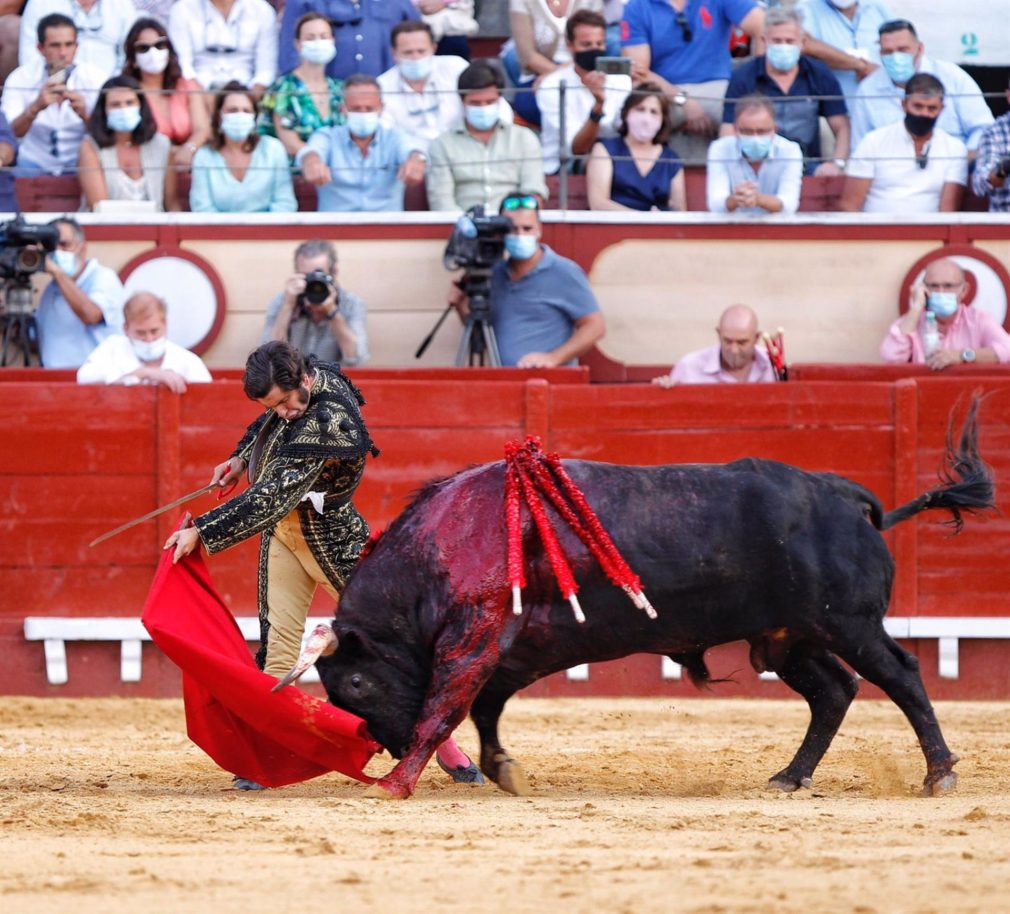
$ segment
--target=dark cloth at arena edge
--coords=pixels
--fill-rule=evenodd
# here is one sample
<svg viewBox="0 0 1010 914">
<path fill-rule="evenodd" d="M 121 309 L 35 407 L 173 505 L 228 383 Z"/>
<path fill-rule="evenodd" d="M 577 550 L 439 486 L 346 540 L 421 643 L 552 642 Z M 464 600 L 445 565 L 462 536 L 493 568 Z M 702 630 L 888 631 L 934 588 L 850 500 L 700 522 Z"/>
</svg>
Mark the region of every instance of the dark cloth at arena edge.
<svg viewBox="0 0 1010 914">
<path fill-rule="evenodd" d="M 250 468 L 251 485 L 239 495 L 193 521 L 208 552 L 214 554 L 260 532 L 258 600 L 262 644 L 256 660 L 267 673 L 279 677 L 295 662 L 299 653 L 309 606 L 317 583 L 337 599 L 369 536 L 368 525 L 350 501 L 361 479 L 367 453 L 377 454 L 358 407 L 365 401 L 337 365 L 310 359 L 309 365 L 314 374 L 309 403 L 302 417 L 288 423 L 269 410 L 251 424 L 231 456 L 244 459 Z"/>
</svg>

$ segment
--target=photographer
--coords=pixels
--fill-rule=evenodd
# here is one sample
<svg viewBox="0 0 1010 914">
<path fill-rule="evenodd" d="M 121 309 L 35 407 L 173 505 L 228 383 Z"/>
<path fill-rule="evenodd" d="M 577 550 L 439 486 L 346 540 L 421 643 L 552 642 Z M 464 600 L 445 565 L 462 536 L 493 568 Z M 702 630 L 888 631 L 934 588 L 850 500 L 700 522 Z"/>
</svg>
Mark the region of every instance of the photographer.
<svg viewBox="0 0 1010 914">
<path fill-rule="evenodd" d="M 989 196 L 989 212 L 1010 212 L 1010 125 L 1010 111 L 1000 117 L 983 133 L 979 143 L 975 167 L 971 180 L 974 193 L 981 197 Z M 1010 104 L 1010 87 L 1005 95 Z"/>
<path fill-rule="evenodd" d="M 505 236 L 504 243 L 508 258 L 495 263 L 491 271 L 489 304 L 491 322 L 503 366 L 538 368 L 572 365 L 605 334 L 605 322 L 585 273 L 573 261 L 560 256 L 540 241 L 542 231 L 537 198 L 531 195 L 510 194 L 501 202 L 500 213 L 512 223 L 512 231 Z M 454 284 L 449 300 L 464 319 L 470 314 L 469 303 L 461 288 Z"/>
<path fill-rule="evenodd" d="M 42 366 L 49 368 L 79 368 L 102 340 L 122 329 L 125 291 L 115 271 L 100 264 L 95 258 L 88 259 L 84 231 L 75 220 L 63 217 L 50 222 L 59 232 L 58 248 L 47 257 L 45 270 L 53 279 L 42 293 L 36 313 Z"/>
<path fill-rule="evenodd" d="M 295 273 L 287 281 L 284 292 L 277 295 L 268 306 L 261 343 L 274 340 L 287 341 L 304 353 L 315 355 L 319 360 L 339 363 L 344 367 L 362 364 L 368 359 L 366 320 L 367 308 L 361 299 L 339 286 L 337 279 L 337 254 L 332 242 L 315 238 L 299 245 L 294 254 Z"/>
</svg>

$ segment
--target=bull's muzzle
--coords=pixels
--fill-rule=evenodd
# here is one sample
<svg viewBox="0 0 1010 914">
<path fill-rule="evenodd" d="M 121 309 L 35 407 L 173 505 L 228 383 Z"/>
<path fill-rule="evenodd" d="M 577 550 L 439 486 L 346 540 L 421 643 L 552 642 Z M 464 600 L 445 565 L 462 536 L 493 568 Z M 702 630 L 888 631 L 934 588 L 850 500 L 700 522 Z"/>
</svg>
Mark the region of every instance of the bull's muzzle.
<svg viewBox="0 0 1010 914">
<path fill-rule="evenodd" d="M 328 656 L 336 651 L 338 644 L 337 636 L 330 625 L 321 624 L 316 627 L 305 641 L 300 656 L 289 672 L 273 687 L 272 692 L 276 692 L 298 680 L 321 656 Z"/>
</svg>

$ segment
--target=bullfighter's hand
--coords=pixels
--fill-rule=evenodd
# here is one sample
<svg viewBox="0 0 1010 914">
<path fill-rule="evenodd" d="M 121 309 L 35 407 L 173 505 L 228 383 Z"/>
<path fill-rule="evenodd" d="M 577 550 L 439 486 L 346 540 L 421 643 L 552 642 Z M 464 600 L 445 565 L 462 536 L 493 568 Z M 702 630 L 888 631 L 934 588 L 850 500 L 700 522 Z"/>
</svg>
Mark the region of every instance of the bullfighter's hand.
<svg viewBox="0 0 1010 914">
<path fill-rule="evenodd" d="M 926 358 L 926 363 L 929 368 L 935 371 L 939 371 L 944 369 L 949 366 L 960 362 L 960 353 L 956 351 L 947 349 L 938 349 Z"/>
<path fill-rule="evenodd" d="M 652 384 L 665 388 L 671 388 L 676 386 L 676 382 L 671 374 L 667 373 L 668 374 L 661 375 L 652 379 Z"/>
<path fill-rule="evenodd" d="M 174 547 L 173 564 L 177 563 L 183 557 L 193 552 L 200 543 L 199 533 L 195 527 L 188 527 L 171 533 L 164 546 L 166 550 Z"/>
<path fill-rule="evenodd" d="M 233 457 L 226 461 L 220 464 L 215 467 L 212 475 L 211 484 L 216 484 L 224 488 L 238 481 L 247 466 L 246 461 L 240 457 Z"/>
</svg>

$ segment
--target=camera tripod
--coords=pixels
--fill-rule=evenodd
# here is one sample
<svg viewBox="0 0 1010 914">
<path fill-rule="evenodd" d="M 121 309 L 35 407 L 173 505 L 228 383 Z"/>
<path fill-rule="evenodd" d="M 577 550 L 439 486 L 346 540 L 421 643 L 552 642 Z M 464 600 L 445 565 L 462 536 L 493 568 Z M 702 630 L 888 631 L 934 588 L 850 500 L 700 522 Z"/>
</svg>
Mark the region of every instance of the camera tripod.
<svg viewBox="0 0 1010 914">
<path fill-rule="evenodd" d="M 467 366 L 500 367 L 502 363 L 493 327 L 491 323 L 489 298 L 490 290 L 490 271 L 468 270 L 462 281 L 462 289 L 468 298 L 469 309 L 454 364 L 458 367 Z M 421 357 L 454 306 L 450 303 L 415 353 L 415 359 Z"/>
<path fill-rule="evenodd" d="M 19 353 L 23 365 L 28 368 L 34 355 L 40 365 L 38 354 L 38 329 L 32 306 L 32 295 L 30 287 L 26 288 L 16 285 L 9 285 L 2 290 L 3 300 L 0 304 L 0 339 L 2 343 L 0 350 L 0 367 L 8 367 L 13 365 Z"/>
</svg>

